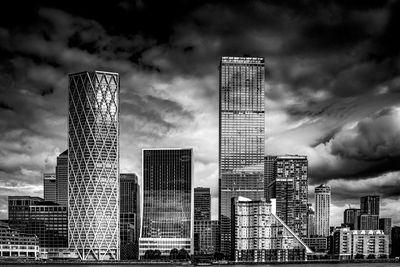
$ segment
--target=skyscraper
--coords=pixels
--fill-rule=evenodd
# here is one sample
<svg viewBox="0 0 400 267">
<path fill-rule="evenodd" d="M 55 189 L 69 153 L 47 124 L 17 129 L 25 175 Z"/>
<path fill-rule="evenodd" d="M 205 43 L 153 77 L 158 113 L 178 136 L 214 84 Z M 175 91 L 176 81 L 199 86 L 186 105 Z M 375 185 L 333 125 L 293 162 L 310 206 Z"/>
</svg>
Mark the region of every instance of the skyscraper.
<svg viewBox="0 0 400 267">
<path fill-rule="evenodd" d="M 375 215 L 379 215 L 380 205 L 380 197 L 375 195 L 369 195 L 360 198 L 360 206 L 361 214 Z"/>
<path fill-rule="evenodd" d="M 77 253 L 81 260 L 98 260 L 119 259 L 120 236 L 119 225 L 119 75 L 115 73 L 99 71 L 77 73 L 69 75 L 69 109 L 68 132 L 68 191 L 69 209 L 68 213 L 69 237 L 69 248 Z"/>
<path fill-rule="evenodd" d="M 274 179 L 276 168 L 276 160 L 277 156 L 266 155 L 264 161 L 264 166 L 265 170 L 264 171 L 265 175 L 264 188 L 265 186 L 264 193 L 265 199 L 268 201 L 274 193 L 270 190 L 273 190 L 273 188 L 268 186 L 270 185 L 270 183 L 274 181 Z"/>
<path fill-rule="evenodd" d="M 380 197 L 375 195 L 369 195 L 360 198 L 360 207 L 359 226 L 360 230 L 378 230 L 379 228 L 379 221 Z"/>
<path fill-rule="evenodd" d="M 319 236 L 323 236 L 325 237 L 329 235 L 330 229 L 329 230 L 330 224 L 330 213 L 331 193 L 331 189 L 329 186 L 321 184 L 321 185 L 315 188 L 315 199 L 316 215 L 315 220 L 316 218 L 316 235 Z"/>
<path fill-rule="evenodd" d="M 264 58 L 254 57 L 222 57 L 220 64 L 219 95 L 219 216 L 221 231 L 221 251 L 227 258 L 231 258 L 231 198 L 241 196 L 257 200 L 264 197 L 264 133 L 265 123 L 264 70 L 265 66 Z"/>
<path fill-rule="evenodd" d="M 56 182 L 57 198 L 56 202 L 60 204 L 60 205 L 64 205 L 67 206 L 68 204 L 68 150 L 65 150 L 64 152 L 60 154 L 57 158 L 56 173 Z"/>
<path fill-rule="evenodd" d="M 345 209 L 344 214 L 344 225 L 345 225 L 351 229 L 349 230 L 359 230 L 359 223 L 360 209 L 350 208 L 349 209 Z"/>
<path fill-rule="evenodd" d="M 204 220 L 211 220 L 211 199 L 210 188 L 206 188 L 198 187 L 194 189 L 194 219 L 195 221 Z"/>
<path fill-rule="evenodd" d="M 56 181 L 56 175 L 53 173 L 44 173 L 43 176 L 44 196 L 45 201 L 49 201 L 56 202 L 57 198 Z"/>
<path fill-rule="evenodd" d="M 159 250 L 162 256 L 169 256 L 172 249 L 185 249 L 189 254 L 193 255 L 193 221 L 194 217 L 193 206 L 193 168 L 192 149 L 185 149 L 142 149 L 142 173 L 141 214 L 141 231 L 139 241 L 139 257 L 143 258 L 147 250 Z"/>
<path fill-rule="evenodd" d="M 140 228 L 139 227 L 139 191 L 138 178 L 136 174 L 132 173 L 120 173 L 120 228 L 121 250 L 120 256 L 121 260 L 128 259 L 137 259 L 138 247 L 138 236 Z"/>
<path fill-rule="evenodd" d="M 307 233 L 308 193 L 308 162 L 306 156 L 292 155 L 286 155 L 284 156 L 277 156 L 275 166 L 275 174 L 269 184 L 268 189 L 271 193 L 270 197 L 276 199 L 276 208 L 277 216 L 281 219 L 301 238 L 306 237 Z"/>
</svg>

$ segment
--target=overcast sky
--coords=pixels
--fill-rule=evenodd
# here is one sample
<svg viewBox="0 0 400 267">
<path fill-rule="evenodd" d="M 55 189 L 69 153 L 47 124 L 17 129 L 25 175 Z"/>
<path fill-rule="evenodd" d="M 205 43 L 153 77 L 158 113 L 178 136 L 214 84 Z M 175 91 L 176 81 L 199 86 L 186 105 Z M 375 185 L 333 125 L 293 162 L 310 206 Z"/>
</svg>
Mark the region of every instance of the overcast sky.
<svg viewBox="0 0 400 267">
<path fill-rule="evenodd" d="M 193 147 L 195 159 L 195 186 L 212 187 L 213 217 L 217 219 L 218 179 L 218 64 L 221 56 L 259 56 L 266 58 L 266 154 L 303 154 L 308 156 L 310 201 L 314 203 L 313 192 L 315 186 L 325 182 L 332 187 L 332 225 L 339 225 L 343 219 L 343 211 L 349 204 L 358 208 L 359 197 L 368 194 L 378 194 L 382 196 L 381 216 L 393 217 L 395 224 L 400 224 L 400 41 L 399 35 L 400 1 L 348 1 L 123 1 L 47 1 L 33 3 L 15 0 L 7 2 L 12 5 L 0 9 L 0 218 L 7 218 L 7 195 L 42 195 L 42 173 L 54 171 L 57 155 L 67 148 L 67 73 L 94 69 L 118 72 L 121 78 L 120 161 L 121 172 L 141 172 L 141 147 Z"/>
</svg>

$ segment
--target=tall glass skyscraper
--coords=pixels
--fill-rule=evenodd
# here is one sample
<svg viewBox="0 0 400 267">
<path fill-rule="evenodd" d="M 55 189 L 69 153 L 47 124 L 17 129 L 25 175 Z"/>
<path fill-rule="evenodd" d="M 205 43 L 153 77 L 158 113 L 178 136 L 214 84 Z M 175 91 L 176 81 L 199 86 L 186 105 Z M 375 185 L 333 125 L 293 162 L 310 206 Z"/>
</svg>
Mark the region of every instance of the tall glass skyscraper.
<svg viewBox="0 0 400 267">
<path fill-rule="evenodd" d="M 69 75 L 69 109 L 68 132 L 68 190 L 69 208 L 68 212 L 69 240 L 69 248 L 77 253 L 81 260 L 98 260 L 119 259 L 120 238 L 119 223 L 119 75 L 115 73 L 99 71 L 83 72 Z"/>
<path fill-rule="evenodd" d="M 193 219 L 194 215 L 193 208 L 193 172 L 192 149 L 142 149 L 142 194 L 141 209 L 142 215 L 141 230 L 139 242 L 139 255 L 142 259 L 147 250 L 159 250 L 162 256 L 169 256 L 172 249 L 185 249 L 189 254 L 193 254 Z"/>
<path fill-rule="evenodd" d="M 316 217 L 315 215 L 316 225 L 316 235 L 325 237 L 329 236 L 330 230 L 330 214 L 331 192 L 331 188 L 327 185 L 322 184 L 315 188 L 315 209 Z"/>
<path fill-rule="evenodd" d="M 231 256 L 231 198 L 241 196 L 257 200 L 264 197 L 264 139 L 265 117 L 264 58 L 254 57 L 222 57 L 220 64 L 219 100 L 219 216 L 221 231 L 221 251 L 229 260 Z"/>
</svg>

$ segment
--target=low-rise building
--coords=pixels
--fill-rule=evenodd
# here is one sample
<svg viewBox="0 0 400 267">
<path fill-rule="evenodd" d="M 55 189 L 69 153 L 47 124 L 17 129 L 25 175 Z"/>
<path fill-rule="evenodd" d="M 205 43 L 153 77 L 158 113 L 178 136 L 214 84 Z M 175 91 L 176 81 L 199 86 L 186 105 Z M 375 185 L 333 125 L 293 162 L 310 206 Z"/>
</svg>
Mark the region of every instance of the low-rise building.
<svg viewBox="0 0 400 267">
<path fill-rule="evenodd" d="M 59 252 L 68 248 L 68 214 L 67 207 L 56 203 L 44 200 L 40 198 L 25 196 L 9 196 L 9 223 L 10 227 L 24 233 L 36 235 L 39 239 L 39 243 L 41 250 L 41 255 L 47 255 L 45 257 L 52 258 L 52 254 L 58 257 Z"/>
<path fill-rule="evenodd" d="M 263 199 L 255 201 L 242 197 L 232 198 L 232 253 L 236 262 L 269 262 L 274 261 L 278 262 L 293 261 L 301 261 L 307 259 L 306 253 L 313 253 L 307 246 L 276 214 L 275 200 L 271 198 L 271 203 L 267 202 Z"/>
<path fill-rule="evenodd" d="M 194 254 L 197 256 L 213 255 L 217 251 L 218 243 L 217 245 L 218 239 L 218 232 L 219 228 L 218 221 L 212 220 L 202 220 L 198 221 L 194 220 Z"/>
<path fill-rule="evenodd" d="M 16 258 L 31 259 L 35 260 L 39 258 L 39 240 L 37 236 L 30 234 L 21 233 L 15 230 L 5 226 L 0 226 L 0 258 L 5 259 Z"/>
<path fill-rule="evenodd" d="M 335 230 L 333 237 L 333 252 L 334 256 L 341 260 L 347 259 L 378 258 L 388 258 L 389 254 L 389 236 L 384 234 L 383 230 L 350 230 L 350 228 L 343 228 Z"/>
<path fill-rule="evenodd" d="M 327 237 L 312 237 L 308 238 L 303 238 L 304 243 L 314 252 L 317 253 L 326 253 L 328 249 Z"/>
</svg>

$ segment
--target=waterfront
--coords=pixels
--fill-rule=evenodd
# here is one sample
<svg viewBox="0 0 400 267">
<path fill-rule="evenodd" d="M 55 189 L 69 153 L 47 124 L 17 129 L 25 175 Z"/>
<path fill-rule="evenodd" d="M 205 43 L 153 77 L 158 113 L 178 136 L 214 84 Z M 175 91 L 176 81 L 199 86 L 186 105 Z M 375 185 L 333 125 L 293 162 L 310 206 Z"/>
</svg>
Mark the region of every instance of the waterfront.
<svg viewBox="0 0 400 267">
<path fill-rule="evenodd" d="M 232 265 L 220 265 L 223 266 L 248 267 L 255 266 L 274 266 L 287 267 L 291 267 L 299 265 L 303 267 L 316 267 L 320 266 L 329 267 L 360 267 L 368 265 L 370 267 L 396 267 L 400 266 L 400 262 L 384 262 L 380 263 L 368 262 L 361 262 L 357 263 L 318 263 L 284 264 L 254 264 L 242 265 L 238 264 Z M 113 265 L 107 264 L 95 264 L 91 265 L 85 264 L 73 264 L 73 266 L 97 267 L 101 266 L 114 267 L 124 267 L 128 264 L 117 264 Z M 170 267 L 172 264 L 131 264 L 137 266 L 147 266 L 166 267 Z M 0 264 L 1 267 L 8 267 L 25 266 L 29 266 L 26 264 Z M 71 266 L 71 264 L 52 264 L 38 264 L 38 266 L 43 265 L 50 267 L 63 266 Z M 187 265 L 178 265 L 176 266 L 187 266 Z M 210 265 L 213 266 L 219 266 L 217 265 Z M 189 267 L 194 265 L 188 265 Z"/>
</svg>

